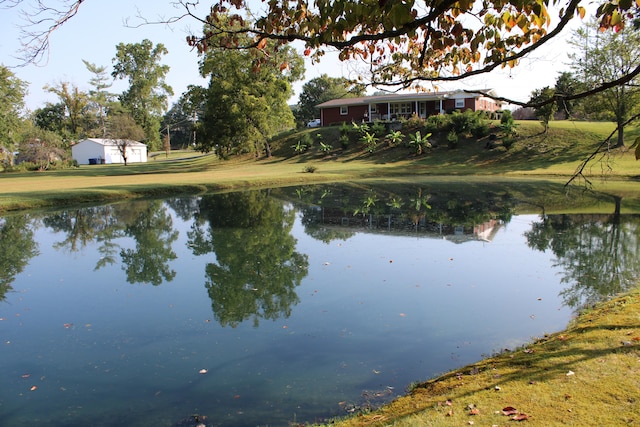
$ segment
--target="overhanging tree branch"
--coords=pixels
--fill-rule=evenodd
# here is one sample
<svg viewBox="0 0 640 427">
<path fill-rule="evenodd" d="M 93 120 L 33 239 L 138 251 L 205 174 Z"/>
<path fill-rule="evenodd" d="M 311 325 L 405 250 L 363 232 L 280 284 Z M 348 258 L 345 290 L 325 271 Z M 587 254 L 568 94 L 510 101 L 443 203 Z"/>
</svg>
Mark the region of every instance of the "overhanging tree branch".
<svg viewBox="0 0 640 427">
<path fill-rule="evenodd" d="M 613 130 L 609 136 L 601 142 L 589 156 L 583 160 L 569 180 L 565 183 L 565 187 L 572 183 L 576 179 L 580 178 L 584 179 L 587 185 L 591 186 L 591 181 L 585 176 L 584 171 L 587 165 L 593 161 L 599 154 L 602 154 L 601 160 L 609 152 L 608 147 L 610 146 L 612 138 L 617 134 L 618 129 Z M 623 123 L 622 127 L 626 126 L 636 120 L 640 119 L 640 113 L 633 116 Z"/>
</svg>

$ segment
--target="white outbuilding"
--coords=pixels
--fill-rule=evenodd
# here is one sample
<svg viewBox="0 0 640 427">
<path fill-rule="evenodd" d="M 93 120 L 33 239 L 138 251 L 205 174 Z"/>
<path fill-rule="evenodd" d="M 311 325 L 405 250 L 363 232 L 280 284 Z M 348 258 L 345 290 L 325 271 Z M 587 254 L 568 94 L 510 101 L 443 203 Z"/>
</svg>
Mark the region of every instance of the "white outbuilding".
<svg viewBox="0 0 640 427">
<path fill-rule="evenodd" d="M 124 164 L 124 160 L 121 153 L 120 148 L 125 145 L 125 151 L 127 155 L 127 163 L 132 163 L 147 162 L 147 145 L 136 141 L 128 140 L 89 138 L 80 141 L 72 147 L 72 158 L 82 165 L 93 164 L 110 164 L 115 163 Z"/>
</svg>

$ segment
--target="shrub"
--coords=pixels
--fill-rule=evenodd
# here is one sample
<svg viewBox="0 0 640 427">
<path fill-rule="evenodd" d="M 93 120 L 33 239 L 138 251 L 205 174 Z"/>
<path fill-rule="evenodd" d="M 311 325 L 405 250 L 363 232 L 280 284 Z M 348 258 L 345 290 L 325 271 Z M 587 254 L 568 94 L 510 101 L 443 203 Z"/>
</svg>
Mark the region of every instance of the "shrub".
<svg viewBox="0 0 640 427">
<path fill-rule="evenodd" d="M 448 144 L 449 148 L 453 148 L 457 147 L 458 142 L 459 138 L 457 133 L 456 133 L 455 129 L 451 129 L 448 134 L 447 137 Z"/>
<path fill-rule="evenodd" d="M 416 131 L 416 134 L 409 134 L 410 140 L 408 143 L 409 146 L 412 147 L 417 155 L 421 155 L 424 148 L 430 148 L 431 145 L 428 139 L 431 135 L 431 133 L 426 134 L 422 136 L 420 131 Z"/>
<path fill-rule="evenodd" d="M 332 146 L 329 144 L 327 144 L 321 141 L 320 141 L 319 145 L 321 146 L 319 148 L 321 152 L 328 153 L 330 150 L 331 152 Z"/>
<path fill-rule="evenodd" d="M 361 140 L 367 148 L 368 152 L 372 153 L 374 152 L 378 142 L 379 138 L 372 133 L 366 132 L 362 135 Z"/>
<path fill-rule="evenodd" d="M 420 117 L 416 114 L 413 114 L 409 119 L 408 118 L 404 124 L 404 126 L 408 129 L 416 129 L 421 128 L 425 126 L 426 120 Z"/>
<path fill-rule="evenodd" d="M 385 136 L 385 138 L 391 147 L 401 143 L 404 139 L 404 135 L 399 131 L 391 131 L 390 133 Z"/>
<path fill-rule="evenodd" d="M 516 140 L 513 136 L 510 136 L 503 138 L 502 145 L 507 149 L 509 149 L 516 141 Z"/>
<path fill-rule="evenodd" d="M 379 121 L 375 121 L 371 128 L 372 133 L 377 137 L 382 137 L 384 134 L 386 130 L 384 123 L 383 123 Z"/>
<path fill-rule="evenodd" d="M 340 127 L 340 133 L 341 137 L 344 136 L 348 136 L 349 132 L 351 131 L 352 127 L 347 124 L 346 122 L 342 122 L 341 126 Z"/>
<path fill-rule="evenodd" d="M 516 126 L 511 110 L 503 110 L 500 122 L 500 126 L 505 135 L 509 136 L 510 135 L 515 135 L 516 131 Z"/>
<path fill-rule="evenodd" d="M 482 138 L 487 136 L 490 134 L 490 130 L 489 125 L 486 121 L 482 120 L 477 123 L 476 124 L 471 130 L 472 135 L 477 138 Z"/>
<path fill-rule="evenodd" d="M 306 166 L 303 171 L 306 173 L 313 173 L 317 171 L 317 168 L 314 166 L 308 165 L 310 166 Z"/>
<path fill-rule="evenodd" d="M 350 143 L 350 138 L 348 134 L 341 134 L 339 138 L 339 142 L 341 146 L 343 149 L 347 149 Z"/>
<path fill-rule="evenodd" d="M 425 131 L 430 132 L 434 132 L 442 130 L 448 130 L 451 125 L 451 116 L 449 115 L 438 114 L 433 116 L 428 117 L 425 124 Z"/>
</svg>

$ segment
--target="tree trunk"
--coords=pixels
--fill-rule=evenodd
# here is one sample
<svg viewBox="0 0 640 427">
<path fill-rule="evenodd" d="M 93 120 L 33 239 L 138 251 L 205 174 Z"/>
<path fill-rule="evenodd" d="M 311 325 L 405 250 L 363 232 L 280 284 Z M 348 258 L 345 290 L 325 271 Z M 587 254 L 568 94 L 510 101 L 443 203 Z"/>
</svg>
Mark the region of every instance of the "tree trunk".
<svg viewBox="0 0 640 427">
<path fill-rule="evenodd" d="M 624 128 L 623 123 L 618 122 L 617 127 L 617 143 L 615 146 L 616 148 L 623 147 L 624 147 Z"/>
</svg>

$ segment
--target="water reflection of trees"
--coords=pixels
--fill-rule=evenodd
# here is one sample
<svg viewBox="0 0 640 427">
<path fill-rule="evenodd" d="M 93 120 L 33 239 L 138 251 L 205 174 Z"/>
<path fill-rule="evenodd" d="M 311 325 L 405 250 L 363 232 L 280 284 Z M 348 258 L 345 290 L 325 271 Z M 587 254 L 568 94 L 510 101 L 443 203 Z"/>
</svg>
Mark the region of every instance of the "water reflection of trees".
<svg viewBox="0 0 640 427">
<path fill-rule="evenodd" d="M 529 247 L 542 251 L 550 249 L 556 257 L 556 265 L 561 267 L 564 275 L 562 282 L 568 286 L 560 292 L 567 306 L 577 308 L 591 304 L 629 289 L 640 274 L 640 216 L 624 216 L 617 213 L 612 215 L 542 215 L 541 220 L 532 224 L 532 229 L 525 233 Z"/>
<path fill-rule="evenodd" d="M 243 321 L 251 318 L 255 327 L 261 319 L 276 319 L 282 316 L 287 317 L 291 314 L 291 307 L 299 302 L 295 289 L 308 273 L 308 260 L 306 255 L 298 253 L 295 249 L 296 240 L 291 234 L 296 212 L 285 208 L 281 201 L 271 198 L 267 191 L 250 191 L 250 192 L 203 196 L 201 200 L 199 214 L 189 234 L 189 245 L 195 255 L 215 253 L 216 261 L 208 263 L 205 268 L 206 284 L 215 318 L 221 325 L 234 327 Z"/>
<path fill-rule="evenodd" d="M 32 257 L 36 256 L 38 252 L 38 244 L 34 241 L 33 220 L 26 215 L 22 216 L 11 216 L 0 219 L 0 302 L 6 298 L 6 293 L 12 289 L 12 284 L 18 274 L 22 272 Z"/>
<path fill-rule="evenodd" d="M 173 280 L 175 273 L 169 266 L 169 262 L 177 257 L 171 246 L 178 239 L 178 232 L 174 230 L 171 214 L 161 201 L 138 201 L 123 204 L 74 209 L 51 214 L 43 218 L 43 224 L 50 227 L 53 231 L 66 234 L 65 239 L 54 244 L 54 248 L 73 252 L 77 252 L 93 241 L 99 243 L 98 252 L 102 255 L 96 264 L 96 270 L 117 262 L 119 254 L 128 283 L 149 283 L 156 285 Z M 123 237 L 131 237 L 135 243 L 135 249 L 120 247 L 116 240 Z"/>
</svg>

